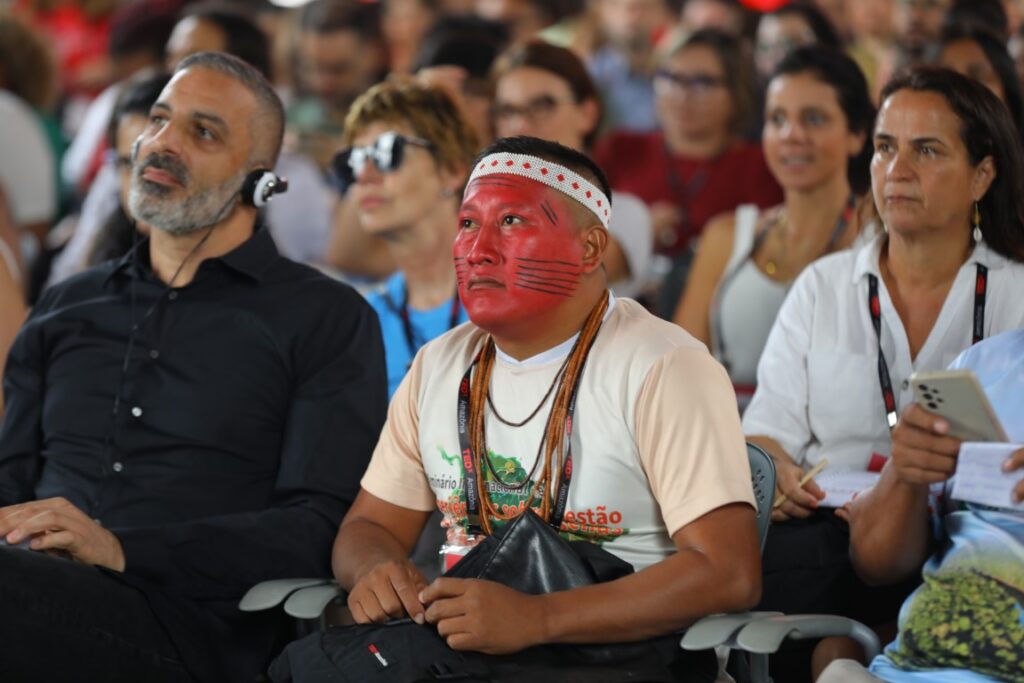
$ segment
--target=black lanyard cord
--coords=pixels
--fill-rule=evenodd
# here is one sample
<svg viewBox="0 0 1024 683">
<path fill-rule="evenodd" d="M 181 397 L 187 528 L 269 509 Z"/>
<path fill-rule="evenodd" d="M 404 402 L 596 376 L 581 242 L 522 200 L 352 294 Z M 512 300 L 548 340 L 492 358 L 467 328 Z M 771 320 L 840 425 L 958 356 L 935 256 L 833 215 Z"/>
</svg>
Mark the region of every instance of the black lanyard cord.
<svg viewBox="0 0 1024 683">
<path fill-rule="evenodd" d="M 886 416 L 887 425 L 891 430 L 897 423 L 896 400 L 889 370 L 881 345 L 881 313 L 878 277 L 869 273 L 868 278 L 869 285 L 868 308 L 878 344 L 877 365 L 879 380 Z M 972 345 L 984 339 L 984 324 L 987 289 L 987 267 L 981 264 L 976 264 L 976 278 L 973 311 Z"/>
<path fill-rule="evenodd" d="M 408 285 L 406 284 L 403 289 L 403 298 L 400 306 L 395 304 L 388 292 L 384 291 L 384 299 L 388 308 L 399 317 L 410 356 L 410 363 L 420 349 L 427 340 L 418 339 L 412 324 L 410 311 Z M 450 331 L 457 325 L 461 310 L 457 287 L 452 296 L 448 323 L 446 331 Z"/>
</svg>

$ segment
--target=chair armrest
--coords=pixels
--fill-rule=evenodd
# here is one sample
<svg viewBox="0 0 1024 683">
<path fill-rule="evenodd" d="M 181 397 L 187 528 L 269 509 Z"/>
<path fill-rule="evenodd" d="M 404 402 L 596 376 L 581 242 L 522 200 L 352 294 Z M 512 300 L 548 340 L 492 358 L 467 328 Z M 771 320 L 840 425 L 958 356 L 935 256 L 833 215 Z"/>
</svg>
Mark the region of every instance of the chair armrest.
<svg viewBox="0 0 1024 683">
<path fill-rule="evenodd" d="M 863 647 L 868 660 L 872 659 L 880 653 L 879 640 L 872 630 L 859 622 L 843 617 L 828 615 L 796 615 L 792 616 L 774 616 L 753 621 L 742 627 L 736 637 L 736 643 L 739 648 L 754 653 L 775 653 L 786 638 L 801 639 L 821 638 L 831 636 L 845 636 L 853 638 Z"/>
<path fill-rule="evenodd" d="M 302 588 L 332 583 L 329 578 L 294 578 L 263 581 L 247 591 L 239 603 L 239 609 L 246 612 L 266 610 L 277 606 L 283 602 L 295 591 Z"/>
<path fill-rule="evenodd" d="M 771 616 L 781 616 L 781 612 L 748 612 L 740 613 L 711 615 L 700 620 L 689 627 L 683 635 L 680 644 L 683 649 L 696 651 L 709 649 L 722 645 L 732 646 L 737 632 L 752 621 Z"/>
<path fill-rule="evenodd" d="M 332 582 L 327 584 L 299 588 L 288 597 L 284 605 L 284 610 L 288 615 L 300 619 L 319 619 L 327 605 L 336 598 L 348 595 L 338 584 Z"/>
</svg>

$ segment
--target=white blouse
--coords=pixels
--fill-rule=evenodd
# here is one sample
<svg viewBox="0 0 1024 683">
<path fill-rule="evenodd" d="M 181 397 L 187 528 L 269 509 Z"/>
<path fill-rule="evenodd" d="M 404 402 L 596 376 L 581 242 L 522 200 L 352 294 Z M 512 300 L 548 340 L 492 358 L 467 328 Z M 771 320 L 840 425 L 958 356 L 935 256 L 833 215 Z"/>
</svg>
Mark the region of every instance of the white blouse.
<svg viewBox="0 0 1024 683">
<path fill-rule="evenodd" d="M 946 368 L 972 341 L 976 263 L 989 268 L 984 323 L 984 338 L 1024 325 L 1024 264 L 1011 261 L 979 243 L 958 273 L 936 321 L 915 360 L 911 361 L 908 338 L 879 272 L 879 254 L 886 235 L 882 234 L 860 249 L 833 254 L 816 261 L 798 277 L 776 319 L 757 369 L 758 388 L 742 419 L 745 435 L 767 436 L 779 442 L 797 463 L 809 468 L 827 456 L 831 469 L 865 469 L 873 453 L 890 456 L 891 443 L 878 375 L 877 357 L 878 343 L 868 308 L 868 274 L 878 277 L 882 324 L 881 345 L 890 373 L 899 411 L 913 399 L 908 379 L 914 372 Z"/>
</svg>

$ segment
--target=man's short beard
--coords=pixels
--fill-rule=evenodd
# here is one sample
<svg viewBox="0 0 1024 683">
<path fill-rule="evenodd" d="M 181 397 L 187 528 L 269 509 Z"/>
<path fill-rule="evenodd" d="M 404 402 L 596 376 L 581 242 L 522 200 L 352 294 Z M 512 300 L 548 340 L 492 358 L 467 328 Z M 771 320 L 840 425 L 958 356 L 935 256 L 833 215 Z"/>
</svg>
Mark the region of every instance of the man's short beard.
<svg viewBox="0 0 1024 683">
<path fill-rule="evenodd" d="M 129 206 L 132 216 L 141 222 L 172 235 L 178 236 L 190 234 L 221 222 L 231 213 L 238 201 L 238 194 L 246 175 L 244 169 L 217 186 L 189 194 L 184 200 L 176 200 L 169 197 L 171 189 L 163 185 L 149 181 L 141 176 L 141 171 L 150 166 L 161 168 L 171 173 L 187 188 L 188 174 L 186 169 L 176 161 L 150 154 L 144 162 L 136 164 L 132 177 L 129 195 Z"/>
</svg>

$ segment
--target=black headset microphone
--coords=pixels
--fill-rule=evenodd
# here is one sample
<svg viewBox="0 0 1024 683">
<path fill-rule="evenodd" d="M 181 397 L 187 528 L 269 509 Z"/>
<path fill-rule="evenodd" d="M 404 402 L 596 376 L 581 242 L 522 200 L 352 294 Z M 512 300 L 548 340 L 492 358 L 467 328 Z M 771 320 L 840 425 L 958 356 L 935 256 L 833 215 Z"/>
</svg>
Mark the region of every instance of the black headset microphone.
<svg viewBox="0 0 1024 683">
<path fill-rule="evenodd" d="M 246 175 L 238 194 L 244 204 L 257 208 L 263 208 L 277 194 L 285 193 L 288 189 L 288 180 L 275 174 L 266 168 L 260 168 L 252 171 Z M 137 161 L 141 140 L 140 137 L 133 142 L 130 152 L 130 158 L 133 165 Z"/>
<path fill-rule="evenodd" d="M 244 204 L 258 208 L 262 208 L 272 199 L 274 195 L 283 193 L 288 190 L 288 180 L 278 176 L 268 169 L 262 168 L 248 173 L 240 190 L 240 196 Z"/>
</svg>

